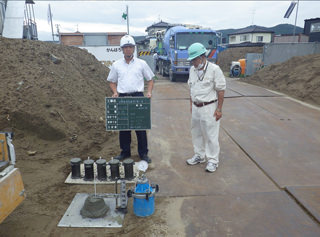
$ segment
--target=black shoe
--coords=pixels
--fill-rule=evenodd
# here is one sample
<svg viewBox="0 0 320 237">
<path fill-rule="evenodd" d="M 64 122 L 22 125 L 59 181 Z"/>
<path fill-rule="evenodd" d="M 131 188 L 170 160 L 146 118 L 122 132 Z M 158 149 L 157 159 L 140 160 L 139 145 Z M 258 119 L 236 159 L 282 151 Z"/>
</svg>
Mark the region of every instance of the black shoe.
<svg viewBox="0 0 320 237">
<path fill-rule="evenodd" d="M 126 158 L 129 158 L 130 156 L 131 155 L 127 155 L 121 154 L 113 158 L 119 160 L 120 161 Z"/>
<path fill-rule="evenodd" d="M 140 159 L 143 160 L 144 160 L 148 162 L 149 163 L 151 163 L 152 162 L 150 158 L 149 158 L 147 154 L 143 155 L 144 156 Z"/>
</svg>

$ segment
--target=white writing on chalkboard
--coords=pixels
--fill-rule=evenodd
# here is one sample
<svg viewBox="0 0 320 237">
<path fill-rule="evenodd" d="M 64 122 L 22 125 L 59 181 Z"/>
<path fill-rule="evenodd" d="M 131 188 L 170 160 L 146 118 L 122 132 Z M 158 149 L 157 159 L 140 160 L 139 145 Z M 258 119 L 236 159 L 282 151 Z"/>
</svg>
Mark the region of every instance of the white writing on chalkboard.
<svg viewBox="0 0 320 237">
<path fill-rule="evenodd" d="M 140 97 L 120 97 L 116 98 L 108 97 L 106 99 L 106 130 L 142 130 L 151 129 L 150 102 L 150 98 Z"/>
</svg>

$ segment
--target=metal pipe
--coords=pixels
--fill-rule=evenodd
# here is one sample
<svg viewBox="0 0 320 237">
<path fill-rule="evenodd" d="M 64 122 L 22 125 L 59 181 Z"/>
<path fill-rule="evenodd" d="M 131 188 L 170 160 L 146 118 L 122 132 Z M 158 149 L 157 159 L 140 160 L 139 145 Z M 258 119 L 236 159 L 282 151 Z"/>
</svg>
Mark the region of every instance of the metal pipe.
<svg viewBox="0 0 320 237">
<path fill-rule="evenodd" d="M 29 24 L 29 19 L 28 8 L 26 4 L 25 8 L 26 16 L 26 20 L 25 18 L 26 22 L 27 27 Z"/>
<path fill-rule="evenodd" d="M 35 17 L 33 5 L 31 5 L 33 16 L 33 21 L 35 24 Z"/>
<path fill-rule="evenodd" d="M 93 181 L 94 179 L 94 195 L 96 196 L 97 195 L 96 186 L 96 182 L 95 175 L 93 175 L 94 177 Z"/>
<path fill-rule="evenodd" d="M 118 179 L 116 179 L 115 184 L 115 194 L 120 196 L 117 192 L 117 183 Z M 114 197 L 116 198 L 116 208 L 118 208 L 118 196 Z"/>
<path fill-rule="evenodd" d="M 128 4 L 126 7 L 127 21 L 127 30 L 129 36 L 129 19 L 128 8 Z"/>
<path fill-rule="evenodd" d="M 54 35 L 53 26 L 52 19 L 51 8 L 50 4 L 48 5 L 49 9 L 49 13 L 51 26 L 52 36 L 53 42 L 54 40 Z"/>
<path fill-rule="evenodd" d="M 118 194 L 108 193 L 105 193 L 101 194 L 97 194 L 96 197 L 103 198 L 115 198 L 121 196 Z"/>
<path fill-rule="evenodd" d="M 296 26 L 298 12 L 299 2 L 299 0 L 298 0 L 297 5 L 296 14 L 295 19 L 295 23 L 294 27 L 293 36 L 295 36 Z"/>
<path fill-rule="evenodd" d="M 26 24 L 27 17 L 26 14 L 26 9 L 24 9 L 24 24 Z"/>
</svg>

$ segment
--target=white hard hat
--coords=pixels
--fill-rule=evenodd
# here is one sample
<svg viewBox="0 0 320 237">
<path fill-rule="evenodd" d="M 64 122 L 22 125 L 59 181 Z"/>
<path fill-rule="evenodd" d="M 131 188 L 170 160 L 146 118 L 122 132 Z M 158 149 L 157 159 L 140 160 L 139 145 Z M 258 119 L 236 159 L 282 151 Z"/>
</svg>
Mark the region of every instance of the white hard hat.
<svg viewBox="0 0 320 237">
<path fill-rule="evenodd" d="M 132 36 L 128 35 L 124 35 L 121 39 L 120 42 L 120 46 L 121 48 L 127 46 L 135 46 L 135 42 Z"/>
</svg>

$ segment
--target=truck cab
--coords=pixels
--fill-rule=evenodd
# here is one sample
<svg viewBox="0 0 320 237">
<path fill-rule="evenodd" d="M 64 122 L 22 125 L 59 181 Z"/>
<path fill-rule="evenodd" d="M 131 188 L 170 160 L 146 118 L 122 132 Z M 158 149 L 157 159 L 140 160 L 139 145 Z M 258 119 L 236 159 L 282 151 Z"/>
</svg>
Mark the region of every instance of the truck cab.
<svg viewBox="0 0 320 237">
<path fill-rule="evenodd" d="M 175 81 L 178 75 L 188 75 L 191 66 L 189 61 L 187 61 L 188 55 L 188 47 L 192 44 L 196 42 L 202 43 L 206 47 L 208 60 L 211 61 L 216 62 L 217 56 L 217 39 L 216 32 L 212 30 L 208 29 L 191 29 L 181 26 L 174 26 L 176 27 L 169 28 L 162 39 L 158 39 L 158 43 L 159 55 L 157 62 L 157 66 L 161 75 L 165 76 L 169 76 L 171 81 Z"/>
</svg>

